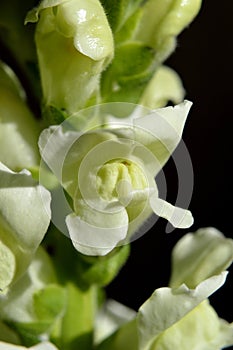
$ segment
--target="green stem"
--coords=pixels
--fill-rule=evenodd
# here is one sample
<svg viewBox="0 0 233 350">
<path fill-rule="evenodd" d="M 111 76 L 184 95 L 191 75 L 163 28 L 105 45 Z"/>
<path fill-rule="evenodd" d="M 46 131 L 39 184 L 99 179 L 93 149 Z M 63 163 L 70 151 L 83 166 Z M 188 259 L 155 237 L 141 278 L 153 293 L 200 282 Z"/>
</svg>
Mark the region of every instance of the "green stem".
<svg viewBox="0 0 233 350">
<path fill-rule="evenodd" d="M 76 349 L 88 350 L 92 349 L 93 345 L 93 337 L 94 317 L 96 309 L 97 299 L 97 295 L 96 286 L 91 286 L 88 290 L 83 290 L 79 289 L 77 285 L 72 282 L 68 282 L 66 286 L 67 290 L 68 298 L 68 302 L 66 314 L 64 316 L 62 324 L 61 335 L 61 348 L 64 350 L 78 350 Z"/>
</svg>

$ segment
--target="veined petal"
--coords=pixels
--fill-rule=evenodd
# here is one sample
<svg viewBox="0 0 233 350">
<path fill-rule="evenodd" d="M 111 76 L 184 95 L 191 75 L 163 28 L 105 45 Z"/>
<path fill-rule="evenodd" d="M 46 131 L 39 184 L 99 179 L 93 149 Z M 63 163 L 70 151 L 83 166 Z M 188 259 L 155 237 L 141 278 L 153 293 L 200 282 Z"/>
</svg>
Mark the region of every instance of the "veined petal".
<svg viewBox="0 0 233 350">
<path fill-rule="evenodd" d="M 71 214 L 66 217 L 66 222 L 71 240 L 75 248 L 83 254 L 95 256 L 96 255 L 106 255 L 116 247 L 119 242 L 126 238 L 128 227 L 128 216 L 124 207 L 120 212 L 112 212 L 108 213 L 96 211 L 91 209 L 84 209 L 81 217 L 76 214 Z M 86 218 L 83 218 L 84 214 Z"/>
<path fill-rule="evenodd" d="M 158 198 L 156 194 L 150 197 L 150 203 L 151 207 L 155 214 L 168 220 L 174 227 L 179 228 L 186 228 L 190 227 L 193 223 L 193 217 L 190 211 L 177 207 L 174 206 L 162 199 Z"/>
<path fill-rule="evenodd" d="M 190 289 L 184 284 L 178 288 L 174 289 L 168 288 L 158 288 L 147 301 L 140 307 L 137 318 L 139 334 L 139 350 L 148 350 L 157 337 L 163 332 L 181 319 L 203 301 L 209 297 L 213 293 L 224 284 L 227 273 L 223 271 L 220 275 L 214 276 L 202 282 L 194 289 Z"/>
</svg>

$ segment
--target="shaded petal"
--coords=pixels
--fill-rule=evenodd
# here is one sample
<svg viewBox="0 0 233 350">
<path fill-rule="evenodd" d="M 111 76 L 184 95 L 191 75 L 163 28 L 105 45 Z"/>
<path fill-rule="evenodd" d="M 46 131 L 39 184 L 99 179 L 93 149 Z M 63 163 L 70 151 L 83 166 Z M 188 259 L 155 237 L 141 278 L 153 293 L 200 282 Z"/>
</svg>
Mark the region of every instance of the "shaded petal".
<svg viewBox="0 0 233 350">
<path fill-rule="evenodd" d="M 180 320 L 187 314 L 224 284 L 227 273 L 225 271 L 221 274 L 210 278 L 202 282 L 194 289 L 189 289 L 185 284 L 176 289 L 166 288 L 158 288 L 147 301 L 140 307 L 137 318 L 138 324 L 140 350 L 148 350 L 158 336 L 167 329 Z"/>
</svg>

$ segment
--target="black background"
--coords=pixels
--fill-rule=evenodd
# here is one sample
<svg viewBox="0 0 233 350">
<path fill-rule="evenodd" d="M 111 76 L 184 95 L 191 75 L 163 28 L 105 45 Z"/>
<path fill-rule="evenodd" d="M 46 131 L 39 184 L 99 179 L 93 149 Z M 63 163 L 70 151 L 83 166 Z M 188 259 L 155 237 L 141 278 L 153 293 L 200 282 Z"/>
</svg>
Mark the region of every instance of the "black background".
<svg viewBox="0 0 233 350">
<path fill-rule="evenodd" d="M 193 232 L 202 227 L 214 226 L 227 236 L 233 238 L 232 214 L 232 144 L 233 136 L 232 123 L 233 57 L 232 53 L 233 45 L 233 24 L 232 20 L 233 4 L 230 0 L 216 1 L 204 1 L 201 11 L 193 23 L 179 36 L 177 49 L 166 63 L 177 71 L 181 76 L 186 92 L 186 97 L 194 103 L 187 122 L 183 138 L 191 156 L 194 172 L 194 189 L 190 208 L 196 221 L 189 231 Z M 166 221 L 160 218 L 155 226 L 145 235 L 133 243 L 130 258 L 117 277 L 107 289 L 108 296 L 136 309 L 147 299 L 156 288 L 167 285 L 170 271 L 170 256 L 171 250 L 175 243 L 188 230 L 176 230 L 169 234 L 165 233 Z M 233 290 L 233 268 L 231 268 L 226 284 L 211 297 L 211 301 L 220 317 L 232 322 L 233 318 L 232 296 Z M 168 183 L 169 199 L 174 198 L 177 185 L 177 180 L 174 166 L 171 160 L 165 167 L 166 179 Z"/>
</svg>

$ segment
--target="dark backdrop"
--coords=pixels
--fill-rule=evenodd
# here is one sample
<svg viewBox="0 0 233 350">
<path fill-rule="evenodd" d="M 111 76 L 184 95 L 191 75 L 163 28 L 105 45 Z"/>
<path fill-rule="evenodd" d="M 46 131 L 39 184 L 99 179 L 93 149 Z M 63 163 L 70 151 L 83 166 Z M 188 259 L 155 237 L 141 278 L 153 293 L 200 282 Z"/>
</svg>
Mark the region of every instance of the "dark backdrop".
<svg viewBox="0 0 233 350">
<path fill-rule="evenodd" d="M 229 0 L 219 1 L 204 1 L 200 14 L 193 23 L 179 36 L 177 50 L 166 63 L 172 67 L 180 74 L 187 92 L 186 97 L 194 102 L 185 130 L 183 138 L 189 151 L 192 160 L 194 171 L 194 189 L 190 208 L 196 221 L 190 231 L 194 231 L 200 227 L 215 226 L 227 236 L 233 238 L 232 219 L 232 143 L 233 139 L 232 120 L 232 100 L 233 72 L 232 65 L 233 57 L 232 53 L 233 29 L 232 15 L 233 9 L 233 2 Z M 132 243 L 132 250 L 130 258 L 117 277 L 107 289 L 108 296 L 136 309 L 148 298 L 155 288 L 167 285 L 169 276 L 171 250 L 176 241 L 187 231 L 176 230 L 169 234 L 165 234 L 166 220 L 159 219 L 154 228 L 141 238 Z M 233 318 L 232 296 L 233 290 L 233 270 L 232 268 L 225 285 L 211 297 L 211 301 L 220 316 L 232 322 Z M 170 161 L 165 168 L 165 172 L 171 200 L 175 194 L 177 179 L 174 175 L 174 167 Z"/>
</svg>

